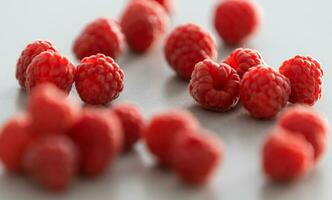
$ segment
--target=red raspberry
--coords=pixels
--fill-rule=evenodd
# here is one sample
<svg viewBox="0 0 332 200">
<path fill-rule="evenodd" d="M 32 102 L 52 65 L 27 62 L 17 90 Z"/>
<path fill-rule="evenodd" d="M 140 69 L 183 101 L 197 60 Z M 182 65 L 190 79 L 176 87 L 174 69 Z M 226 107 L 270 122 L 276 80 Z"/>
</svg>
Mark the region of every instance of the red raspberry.
<svg viewBox="0 0 332 200">
<path fill-rule="evenodd" d="M 180 134 L 185 132 L 180 132 L 183 130 L 187 130 L 187 129 L 192 131 L 198 129 L 199 123 L 194 116 L 190 113 L 185 111 L 179 110 L 170 111 L 161 113 L 154 115 L 148 124 L 145 131 L 144 136 L 147 146 L 151 152 L 153 154 L 159 159 L 160 164 L 168 166 L 170 165 L 170 150 L 175 138 Z"/>
<path fill-rule="evenodd" d="M 289 133 L 285 130 L 281 129 L 274 129 L 267 139 L 264 145 L 263 150 L 263 159 L 262 163 L 265 174 L 271 179 L 275 181 L 290 181 L 305 175 L 311 168 L 313 164 L 313 150 L 310 144 L 300 135 L 296 135 Z"/>
<path fill-rule="evenodd" d="M 83 111 L 83 112 L 77 121 L 73 126 L 71 130 L 68 131 L 68 134 L 79 148 L 80 153 L 81 157 L 81 169 L 82 173 L 88 176 L 97 176 L 103 173 L 112 162 L 116 158 L 118 154 L 122 149 L 123 135 L 120 122 L 116 116 L 99 109 L 89 108 Z"/>
<path fill-rule="evenodd" d="M 78 67 L 75 79 L 75 85 L 78 93 L 80 97 L 85 103 L 97 105 L 98 104 L 105 104 L 117 98 L 119 94 L 123 89 L 124 79 L 124 74 L 116 62 L 110 57 L 106 56 L 102 54 L 97 54 L 83 59 Z"/>
<path fill-rule="evenodd" d="M 195 64 L 208 58 L 209 59 L 215 60 L 217 56 L 216 44 L 214 39 L 212 35 L 208 32 L 202 28 L 194 24 L 185 24 L 178 27 L 168 36 L 164 49 L 165 56 L 168 63 L 176 72 L 179 76 L 185 79 L 190 79 L 193 69 L 194 71 Z"/>
<path fill-rule="evenodd" d="M 171 13 L 173 8 L 172 0 L 153 0 L 159 3 L 167 12 L 167 13 Z"/>
<path fill-rule="evenodd" d="M 74 81 L 75 72 L 76 70 L 75 66 L 71 63 L 67 57 L 63 56 L 57 52 L 46 51 L 41 53 L 34 58 L 30 64 L 27 69 L 26 76 L 26 81 L 25 85 L 28 92 L 29 92 L 37 85 L 42 83 L 49 82 L 55 84 L 59 88 L 63 90 L 68 93 L 71 91 L 72 85 Z"/>
<path fill-rule="evenodd" d="M 68 130 L 72 126 L 74 122 L 77 118 L 79 113 L 79 107 L 67 99 L 66 98 L 66 94 L 61 90 L 51 84 L 42 84 L 37 86 L 36 86 L 32 92 L 28 102 L 28 110 L 31 116 L 32 120 L 32 128 L 36 134 L 61 134 Z"/>
<path fill-rule="evenodd" d="M 322 88 L 322 81 L 323 71 L 318 61 L 308 56 L 300 56 L 298 55 L 288 60 L 284 61 L 282 65 L 279 69 L 280 73 L 287 77 L 290 81 L 292 90 L 289 101 L 293 103 L 304 103 L 310 105 L 312 105 L 321 98 Z"/>
<path fill-rule="evenodd" d="M 3 126 L 0 136 L 0 158 L 7 170 L 14 172 L 21 172 L 23 168 L 22 167 L 22 162 L 24 153 L 27 146 L 31 140 L 32 136 L 33 135 L 31 131 L 30 126 L 31 121 L 29 117 L 25 115 L 20 115 L 22 116 L 17 116 L 8 120 Z"/>
<path fill-rule="evenodd" d="M 240 84 L 240 99 L 243 105 L 249 112 L 253 117 L 260 118 L 272 118 L 286 105 L 291 91 L 288 79 L 281 74 L 275 71 L 270 67 L 261 66 L 257 66 L 250 69 L 243 77 Z"/>
<path fill-rule="evenodd" d="M 237 48 L 228 56 L 224 62 L 225 63 L 229 65 L 236 70 L 240 77 L 242 78 L 244 74 L 245 73 L 251 68 L 259 65 L 263 65 L 264 63 L 263 59 L 261 55 L 258 51 L 250 49 Z"/>
<path fill-rule="evenodd" d="M 181 132 L 177 138 L 172 146 L 171 160 L 171 164 L 172 168 L 179 177 L 184 181 L 190 184 L 204 184 L 208 182 L 211 177 L 217 169 L 223 158 L 223 150 L 221 141 L 217 138 L 209 134 L 197 134 L 191 130 L 185 130 L 185 132 Z"/>
<path fill-rule="evenodd" d="M 124 133 L 124 150 L 127 151 L 131 150 L 132 148 L 138 140 L 142 137 L 143 133 L 144 125 L 144 119 L 140 111 L 135 105 L 129 104 L 120 104 L 115 106 L 114 106 L 111 111 L 115 114 L 117 115 L 121 122 Z"/>
<path fill-rule="evenodd" d="M 57 50 L 54 46 L 50 41 L 42 40 L 38 40 L 28 44 L 23 50 L 17 62 L 16 67 L 16 78 L 19 82 L 21 88 L 25 89 L 26 73 L 27 68 L 34 58 L 36 56 L 45 51 L 52 51 L 56 52 Z"/>
<path fill-rule="evenodd" d="M 164 34 L 167 24 L 168 18 L 167 14 L 160 4 L 154 1 L 146 0 L 132 0 L 129 4 L 125 10 L 121 18 L 120 23 L 127 42 L 131 49 L 137 52 L 145 52 L 151 48 L 160 38 Z"/>
<path fill-rule="evenodd" d="M 279 126 L 295 134 L 300 134 L 304 136 L 309 143 L 313 146 L 316 161 L 321 157 L 324 152 L 326 148 L 327 142 L 327 135 L 328 131 L 327 124 L 324 118 L 312 109 L 308 107 L 302 106 L 294 106 L 283 113 L 279 120 Z"/>
<path fill-rule="evenodd" d="M 248 38 L 255 32 L 259 25 L 261 20 L 260 14 L 260 10 L 257 5 L 255 5 L 253 1 L 247 0 L 222 0 L 217 6 L 215 13 L 214 24 L 217 31 L 219 35 L 224 41 L 226 43 L 231 45 L 235 45 L 244 42 Z"/>
<path fill-rule="evenodd" d="M 239 97 L 239 92 L 240 78 L 234 69 L 233 69 L 228 65 L 223 63 L 219 65 L 211 60 L 207 59 L 197 64 L 192 74 L 191 80 L 189 84 L 189 91 L 191 95 L 199 104 L 208 109 L 218 111 L 225 111 L 229 110 L 234 107 L 238 103 Z"/>
<path fill-rule="evenodd" d="M 122 53 L 124 46 L 124 35 L 122 34 L 120 26 L 115 22 L 109 19 L 105 18 L 98 18 L 87 25 L 77 38 L 74 43 L 73 47 L 73 51 L 77 58 L 81 60 L 86 57 L 100 53 L 104 54 L 111 57 L 115 59 Z"/>
<path fill-rule="evenodd" d="M 67 137 L 63 135 L 49 135 L 45 137 L 40 137 L 30 144 L 26 152 L 24 160 L 24 165 L 28 173 L 42 186 L 51 191 L 57 192 L 65 190 L 70 184 L 74 178 L 75 173 L 76 175 L 78 160 L 78 153 L 76 147 L 72 141 Z"/>
</svg>

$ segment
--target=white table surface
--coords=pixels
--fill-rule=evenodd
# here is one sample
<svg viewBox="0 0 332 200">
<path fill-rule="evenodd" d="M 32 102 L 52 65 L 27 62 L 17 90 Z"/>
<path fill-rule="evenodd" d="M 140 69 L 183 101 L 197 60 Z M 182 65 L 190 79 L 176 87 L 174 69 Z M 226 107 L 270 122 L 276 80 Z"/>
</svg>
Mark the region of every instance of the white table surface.
<svg viewBox="0 0 332 200">
<path fill-rule="evenodd" d="M 223 139 L 226 148 L 225 159 L 213 182 L 205 187 L 191 188 L 180 183 L 172 173 L 155 168 L 153 162 L 141 145 L 135 153 L 121 157 L 105 175 L 99 178 L 87 180 L 77 180 L 67 193 L 56 195 L 45 192 L 25 178 L 9 175 L 2 170 L 0 174 L 0 199 L 14 199 L 34 200 L 43 199 L 144 200 L 188 199 L 195 200 L 332 200 L 332 159 L 330 150 L 313 171 L 307 176 L 297 182 L 286 185 L 278 185 L 268 182 L 261 173 L 260 156 L 261 147 L 267 131 L 275 121 L 261 121 L 250 118 L 241 107 L 226 113 L 216 113 L 203 110 L 194 103 L 186 90 L 187 84 L 175 77 L 173 73 L 168 67 L 163 57 L 162 40 L 156 48 L 145 55 L 136 55 L 126 51 L 119 61 L 126 74 L 125 90 L 115 102 L 130 101 L 139 105 L 147 118 L 156 112 L 172 108 L 185 108 L 194 113 L 205 127 L 213 131 Z M 4 122 L 7 118 L 24 109 L 25 95 L 19 89 L 14 76 L 16 61 L 22 48 L 29 42 L 41 38 L 52 40 L 61 52 L 75 60 L 71 51 L 71 46 L 74 39 L 86 23 L 100 16 L 105 16 L 117 19 L 127 0 L 82 0 L 78 1 L 59 0 L 55 1 L 45 0 L 24 1 L 20 0 L 0 0 L 0 117 L 0 123 Z M 332 61 L 332 2 L 328 0 L 257 0 L 264 10 L 264 23 L 258 35 L 244 46 L 258 49 L 263 55 L 266 62 L 277 69 L 283 60 L 297 54 L 312 55 L 320 61 L 325 70 L 325 77 L 323 97 L 315 107 L 326 115 L 332 121 L 331 90 L 330 84 Z M 171 27 L 188 22 L 194 22 L 214 32 L 212 24 L 212 14 L 216 0 L 174 0 L 177 7 L 171 21 Z M 219 40 L 219 60 L 225 58 L 231 49 L 223 46 Z M 76 92 L 72 92 L 71 97 L 77 98 Z"/>
</svg>

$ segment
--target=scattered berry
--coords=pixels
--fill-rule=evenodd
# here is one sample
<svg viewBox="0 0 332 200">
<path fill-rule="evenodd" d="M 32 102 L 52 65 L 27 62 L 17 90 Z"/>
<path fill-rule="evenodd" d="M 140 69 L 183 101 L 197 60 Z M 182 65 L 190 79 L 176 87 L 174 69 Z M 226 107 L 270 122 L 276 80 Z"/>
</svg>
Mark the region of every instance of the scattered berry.
<svg viewBox="0 0 332 200">
<path fill-rule="evenodd" d="M 72 181 L 77 170 L 78 158 L 78 153 L 76 148 L 72 141 L 67 137 L 63 135 L 49 135 L 44 137 L 40 137 L 30 144 L 27 150 L 24 160 L 24 165 L 28 173 L 42 186 L 51 191 L 57 192 L 65 190 L 69 186 Z"/>
<path fill-rule="evenodd" d="M 173 7 L 172 0 L 153 0 L 159 3 L 166 11 L 166 12 L 170 14 L 172 11 Z"/>
<path fill-rule="evenodd" d="M 279 128 L 272 131 L 271 135 L 267 139 L 264 145 L 263 150 L 263 169 L 265 173 L 271 180 L 276 181 L 281 181 L 283 182 L 292 180 L 303 176 L 308 173 L 311 168 L 313 164 L 313 150 L 310 144 L 300 135 L 292 134 L 283 129 Z"/>
<path fill-rule="evenodd" d="M 148 147 L 152 154 L 154 154 L 161 164 L 166 166 L 170 166 L 170 151 L 175 138 L 182 133 L 188 133 L 181 130 L 188 130 L 193 131 L 198 129 L 199 123 L 191 113 L 185 111 L 177 110 L 175 111 L 170 111 L 161 113 L 154 115 L 148 124 L 145 131 L 144 135 L 145 141 Z"/>
<path fill-rule="evenodd" d="M 68 130 L 72 126 L 74 122 L 77 118 L 79 114 L 79 107 L 75 104 L 70 101 L 66 98 L 66 94 L 55 86 L 51 84 L 42 84 L 35 87 L 31 94 L 29 99 L 27 108 L 31 116 L 32 120 L 32 127 L 35 133 L 40 135 L 47 134 L 61 134 Z"/>
<path fill-rule="evenodd" d="M 250 49 L 237 48 L 228 56 L 224 62 L 229 65 L 236 70 L 240 77 L 242 78 L 244 74 L 245 73 L 251 68 L 259 65 L 263 65 L 264 63 L 263 59 L 261 55 L 258 51 Z"/>
<path fill-rule="evenodd" d="M 80 34 L 75 41 L 73 47 L 73 51 L 77 58 L 81 60 L 86 57 L 100 53 L 104 54 L 111 57 L 115 59 L 122 53 L 124 46 L 124 35 L 122 34 L 120 26 L 115 22 L 109 19 L 105 18 L 99 18 L 88 24 L 85 28 Z"/>
<path fill-rule="evenodd" d="M 16 78 L 19 82 L 21 88 L 25 89 L 26 76 L 26 72 L 28 65 L 33 61 L 34 57 L 45 51 L 52 51 L 56 52 L 57 50 L 54 46 L 50 41 L 42 40 L 38 40 L 28 44 L 23 50 L 17 62 L 16 67 Z"/>
<path fill-rule="evenodd" d="M 225 43 L 232 45 L 238 44 L 244 42 L 248 38 L 255 32 L 258 27 L 260 23 L 260 11 L 258 7 L 252 1 L 248 0 L 222 0 L 217 6 L 215 13 L 214 24 L 219 36 L 223 39 Z"/>
<path fill-rule="evenodd" d="M 313 146 L 315 159 L 318 160 L 322 155 L 326 149 L 328 128 L 325 119 L 312 109 L 308 107 L 304 106 L 294 106 L 294 107 L 287 109 L 281 116 L 278 124 L 283 128 L 295 134 L 302 134 L 311 145 Z"/>
<path fill-rule="evenodd" d="M 312 105 L 321 98 L 322 88 L 322 81 L 323 71 L 318 61 L 308 56 L 296 56 L 292 58 L 283 62 L 282 66 L 279 69 L 280 73 L 287 77 L 290 81 L 291 87 L 291 93 L 289 101 L 293 103 L 304 103 L 310 105 Z"/>
<path fill-rule="evenodd" d="M 30 123 L 31 121 L 29 117 L 25 115 L 20 115 L 22 116 L 17 116 L 8 120 L 3 126 L 0 137 L 0 158 L 6 169 L 12 172 L 21 172 L 23 168 L 22 164 L 23 158 L 26 148 L 31 140 L 33 134 L 32 133 L 30 127 Z"/>
<path fill-rule="evenodd" d="M 74 79 L 76 69 L 74 65 L 68 60 L 68 58 L 56 52 L 44 51 L 35 57 L 29 65 L 27 69 L 26 76 L 26 81 L 25 85 L 28 92 L 29 92 L 37 85 L 43 83 L 49 82 L 55 84 L 59 88 L 63 90 L 68 93 L 71 91 L 72 86 Z"/>
<path fill-rule="evenodd" d="M 192 74 L 191 80 L 189 84 L 189 91 L 191 95 L 199 104 L 208 109 L 212 110 L 221 111 L 225 111 L 229 110 L 234 107 L 238 103 L 239 97 L 239 92 L 240 78 L 234 69 L 233 69 L 228 65 L 223 63 L 219 65 L 211 60 L 207 59 L 197 64 Z"/>
<path fill-rule="evenodd" d="M 132 148 L 138 140 L 142 137 L 143 133 L 144 125 L 144 119 L 140 111 L 135 105 L 129 104 L 118 104 L 113 107 L 111 111 L 120 119 L 124 133 L 124 151 L 128 151 L 132 149 Z"/>
<path fill-rule="evenodd" d="M 127 7 L 124 12 L 121 18 L 120 23 L 128 44 L 131 49 L 137 52 L 144 52 L 150 49 L 160 38 L 164 34 L 167 24 L 168 18 L 167 14 L 160 4 L 154 1 L 146 0 L 132 0 Z"/>
<path fill-rule="evenodd" d="M 80 97 L 85 103 L 97 105 L 98 104 L 106 104 L 115 99 L 119 96 L 119 93 L 123 90 L 124 78 L 124 74 L 116 62 L 110 57 L 106 56 L 102 54 L 99 54 L 84 58 L 78 66 L 77 72 L 75 78 L 75 85 L 78 93 Z"/>
<path fill-rule="evenodd" d="M 122 140 L 123 135 L 120 122 L 116 116 L 110 114 L 96 108 L 88 108 L 83 111 L 77 122 L 73 125 L 72 129 L 68 131 L 68 134 L 72 139 L 77 146 L 78 146 L 81 157 L 81 170 L 84 175 L 91 176 L 97 176 L 103 173 L 112 162 L 121 150 Z"/>
<path fill-rule="evenodd" d="M 240 99 L 243 105 L 249 112 L 253 117 L 260 118 L 271 118 L 275 116 L 286 104 L 288 100 L 291 91 L 288 79 L 281 74 L 275 71 L 270 67 L 261 66 L 257 66 L 250 69 L 243 77 L 240 84 Z"/>
<path fill-rule="evenodd" d="M 186 132 L 181 132 L 175 141 L 172 147 L 171 160 L 171 164 L 172 168 L 179 177 L 184 181 L 191 184 L 203 184 L 207 183 L 216 170 L 223 158 L 223 151 L 222 144 L 219 139 L 209 134 L 201 134 L 191 130 L 183 130 Z"/>
<path fill-rule="evenodd" d="M 214 39 L 212 35 L 208 32 L 202 28 L 194 24 L 185 24 L 176 28 L 169 36 L 166 41 L 164 49 L 165 56 L 168 63 L 175 71 L 179 76 L 185 79 L 189 80 L 196 64 L 197 63 L 206 59 L 210 59 L 215 60 L 217 56 L 216 44 Z"/>
</svg>

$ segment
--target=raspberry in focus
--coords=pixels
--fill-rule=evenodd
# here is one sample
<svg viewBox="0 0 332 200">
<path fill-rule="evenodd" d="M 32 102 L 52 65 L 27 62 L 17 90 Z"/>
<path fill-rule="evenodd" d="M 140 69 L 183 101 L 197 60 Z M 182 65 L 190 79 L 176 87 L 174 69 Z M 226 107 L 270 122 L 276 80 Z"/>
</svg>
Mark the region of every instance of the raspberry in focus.
<svg viewBox="0 0 332 200">
<path fill-rule="evenodd" d="M 21 88 L 25 89 L 26 73 L 27 68 L 34 58 L 41 53 L 45 51 L 51 51 L 56 52 L 57 50 L 53 44 L 49 41 L 45 40 L 38 40 L 28 44 L 23 50 L 21 53 L 16 65 L 16 78 L 19 82 Z"/>
<path fill-rule="evenodd" d="M 176 27 L 168 37 L 165 44 L 164 51 L 165 57 L 167 61 L 170 66 L 178 75 L 184 79 L 189 80 L 196 64 L 197 63 L 206 59 L 216 60 L 217 56 L 216 43 L 212 35 L 208 32 L 202 28 L 194 24 L 186 24 Z"/>
<path fill-rule="evenodd" d="M 85 103 L 90 104 L 96 105 L 101 104 L 106 104 L 117 98 L 123 89 L 124 85 L 124 74 L 116 62 L 110 57 L 106 56 L 102 54 L 99 54 L 84 58 L 78 66 L 75 78 L 75 83 L 76 89 L 80 97 Z"/>
<path fill-rule="evenodd" d="M 73 46 L 73 51 L 77 58 L 81 60 L 86 57 L 100 53 L 105 54 L 103 55 L 109 56 L 115 59 L 121 54 L 124 48 L 124 35 L 122 34 L 120 26 L 115 22 L 109 19 L 105 18 L 98 18 L 87 25 L 84 29 L 76 39 Z"/>
<path fill-rule="evenodd" d="M 260 118 L 272 118 L 286 105 L 290 95 L 291 91 L 290 87 L 289 80 L 281 74 L 275 71 L 270 67 L 260 66 L 251 68 L 247 73 L 245 73 L 240 83 L 240 100 L 244 107 L 253 117 Z"/>
<path fill-rule="evenodd" d="M 127 7 L 124 12 L 120 20 L 120 24 L 123 32 L 125 36 L 127 42 L 130 48 L 134 51 L 143 53 L 147 51 L 154 46 L 166 30 L 167 25 L 168 21 L 168 16 L 164 8 L 158 3 L 154 1 L 148 0 L 132 0 Z"/>
<path fill-rule="evenodd" d="M 197 64 L 192 74 L 191 80 L 189 84 L 189 91 L 191 95 L 199 104 L 205 108 L 212 110 L 219 111 L 226 111 L 231 109 L 236 106 L 239 100 L 239 92 L 240 78 L 234 69 L 228 65 L 223 63 L 220 65 L 211 60 L 207 59 Z"/>
<path fill-rule="evenodd" d="M 70 92 L 73 84 L 75 75 L 76 67 L 70 62 L 68 58 L 58 53 L 59 52 L 44 51 L 35 57 L 29 65 L 26 72 L 26 81 L 25 85 L 28 92 L 31 92 L 32 89 L 39 84 L 44 83 L 52 83 L 64 91 L 68 93 Z"/>
<path fill-rule="evenodd" d="M 218 4 L 215 12 L 214 23 L 216 29 L 219 35 L 223 40 L 226 44 L 235 45 L 243 42 L 251 36 L 255 32 L 259 25 L 261 20 L 261 16 L 260 10 L 257 5 L 255 5 L 253 1 L 247 0 L 223 0 Z"/>
<path fill-rule="evenodd" d="M 245 73 L 251 68 L 259 65 L 263 65 L 264 63 L 263 59 L 261 55 L 258 51 L 251 49 L 245 48 L 247 49 L 242 48 L 238 48 L 231 52 L 231 54 L 226 58 L 227 59 L 223 62 L 231 66 L 232 68 L 236 70 L 240 77 L 242 78 L 244 74 Z"/>
<path fill-rule="evenodd" d="M 289 101 L 292 103 L 302 103 L 306 104 L 311 105 L 315 104 L 321 97 L 322 89 L 322 83 L 323 71 L 321 66 L 318 61 L 311 57 L 307 56 L 301 56 L 297 55 L 297 56 L 283 62 L 283 63 L 279 69 L 279 72 L 288 78 L 290 81 L 292 91 L 290 97 Z"/>
</svg>

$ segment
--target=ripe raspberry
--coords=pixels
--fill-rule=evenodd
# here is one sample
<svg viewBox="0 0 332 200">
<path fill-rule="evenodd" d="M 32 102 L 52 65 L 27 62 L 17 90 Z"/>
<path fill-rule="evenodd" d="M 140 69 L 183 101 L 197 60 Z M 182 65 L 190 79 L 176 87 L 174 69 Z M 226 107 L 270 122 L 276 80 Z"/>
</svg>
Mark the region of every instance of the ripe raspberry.
<svg viewBox="0 0 332 200">
<path fill-rule="evenodd" d="M 282 65 L 279 69 L 280 73 L 287 77 L 290 81 L 292 90 L 289 101 L 293 103 L 304 103 L 310 105 L 312 105 L 321 98 L 322 88 L 322 81 L 323 71 L 318 61 L 308 56 L 300 56 L 298 55 L 288 60 L 284 61 Z"/>
<path fill-rule="evenodd" d="M 258 51 L 250 49 L 237 48 L 228 56 L 224 62 L 225 63 L 229 65 L 236 70 L 240 77 L 242 78 L 244 74 L 245 73 L 251 68 L 259 65 L 263 65 L 264 63 L 263 59 L 261 55 Z"/>
<path fill-rule="evenodd" d="M 17 62 L 16 67 L 16 78 L 19 82 L 21 88 L 25 89 L 26 73 L 27 68 L 34 58 L 36 56 L 45 51 L 52 51 L 56 52 L 57 50 L 54 46 L 50 41 L 42 40 L 38 40 L 28 44 L 23 50 Z"/>
<path fill-rule="evenodd" d="M 142 137 L 143 133 L 144 125 L 144 119 L 139 109 L 135 105 L 129 104 L 119 104 L 115 106 L 114 106 L 111 111 L 120 119 L 124 133 L 124 151 L 128 151 L 132 149 L 132 148 L 138 140 Z"/>
<path fill-rule="evenodd" d="M 261 20 L 260 13 L 260 9 L 255 5 L 253 1 L 247 0 L 222 0 L 217 6 L 215 13 L 214 24 L 217 31 L 219 35 L 224 41 L 226 43 L 231 45 L 235 45 L 243 42 L 251 36 L 255 32 L 259 25 Z"/>
<path fill-rule="evenodd" d="M 30 126 L 31 121 L 29 117 L 25 115 L 21 115 L 10 119 L 3 125 L 0 136 L 0 158 L 6 169 L 12 172 L 21 172 L 23 168 L 22 164 L 23 156 L 27 146 L 29 143 L 33 135 L 31 131 Z"/>
<path fill-rule="evenodd" d="M 106 56 L 102 54 L 98 54 L 88 57 L 84 58 L 78 66 L 77 72 L 75 78 L 75 85 L 78 93 L 80 97 L 85 103 L 97 105 L 98 104 L 105 104 L 117 98 L 119 94 L 123 89 L 124 79 L 124 74 L 116 62 L 110 57 Z"/>
<path fill-rule="evenodd" d="M 193 131 L 199 128 L 199 123 L 194 116 L 190 113 L 185 111 L 179 110 L 173 110 L 175 111 L 170 111 L 157 114 L 153 116 L 148 124 L 144 133 L 144 138 L 147 146 L 151 152 L 153 154 L 159 159 L 160 164 L 168 166 L 170 165 L 170 151 L 175 138 L 180 134 L 185 132 L 180 132 L 183 130 L 188 130 Z"/>
<path fill-rule="evenodd" d="M 36 56 L 29 65 L 26 72 L 26 81 L 25 85 L 28 92 L 29 92 L 37 85 L 42 83 L 49 82 L 55 84 L 59 88 L 63 90 L 68 93 L 71 91 L 72 86 L 74 79 L 76 69 L 74 65 L 68 60 L 68 58 L 56 52 L 45 51 Z"/>
<path fill-rule="evenodd" d="M 229 110 L 234 107 L 238 103 L 239 97 L 239 92 L 240 78 L 234 69 L 233 69 L 228 65 L 223 63 L 219 65 L 211 60 L 207 59 L 197 64 L 192 74 L 191 80 L 189 84 L 189 91 L 191 95 L 199 104 L 208 109 L 218 111 L 225 111 Z"/>
<path fill-rule="evenodd" d="M 87 25 L 77 38 L 74 43 L 73 47 L 73 51 L 77 58 L 81 60 L 86 57 L 100 53 L 104 54 L 111 57 L 115 59 L 121 54 L 124 48 L 124 35 L 122 34 L 120 26 L 115 22 L 106 18 L 98 18 Z"/>
<path fill-rule="evenodd" d="M 217 138 L 205 133 L 201 134 L 191 130 L 183 130 L 186 132 L 181 132 L 177 138 L 172 146 L 171 160 L 171 164 L 172 168 L 179 177 L 184 181 L 190 184 L 204 184 L 208 182 L 211 177 L 216 171 L 218 166 L 221 162 L 223 158 L 223 150 L 221 141 Z"/>
<path fill-rule="evenodd" d="M 279 126 L 295 134 L 300 134 L 304 136 L 309 143 L 313 146 L 315 159 L 317 160 L 321 157 L 324 152 L 326 148 L 327 142 L 327 135 L 328 131 L 327 124 L 324 118 L 312 109 L 308 107 L 304 106 L 294 106 L 283 113 L 279 120 Z"/>
<path fill-rule="evenodd" d="M 166 11 L 166 12 L 170 14 L 172 12 L 173 6 L 172 0 L 153 0 L 159 3 Z"/>
<path fill-rule="evenodd" d="M 26 154 L 24 158 L 24 165 L 26 170 L 32 177 L 36 181 L 42 186 L 51 191 L 57 192 L 65 190 L 69 186 L 72 181 L 77 170 L 78 158 L 78 153 L 76 147 L 72 141 L 67 137 L 63 135 L 47 135 L 49 136 L 39 138 L 32 142 L 27 149 Z"/>
<path fill-rule="evenodd" d="M 167 26 L 168 17 L 166 12 L 161 5 L 154 1 L 146 0 L 132 0 L 129 4 L 125 10 L 121 18 L 120 23 L 127 42 L 130 48 L 135 51 L 143 53 L 150 49 L 160 38 L 164 33 Z"/>
<path fill-rule="evenodd" d="M 40 135 L 47 134 L 61 134 L 68 130 L 72 126 L 74 122 L 77 118 L 79 114 L 79 107 L 67 99 L 66 98 L 66 94 L 55 86 L 51 84 L 43 84 L 36 86 L 32 92 L 30 97 L 28 101 L 28 112 L 30 113 L 32 120 L 32 127 L 35 133 Z"/>
<path fill-rule="evenodd" d="M 118 154 L 122 149 L 123 135 L 120 122 L 116 116 L 99 109 L 95 108 L 86 108 L 81 115 L 77 121 L 73 126 L 71 130 L 68 131 L 68 134 L 72 139 L 79 149 L 81 157 L 81 172 L 88 176 L 97 176 L 103 173 L 112 162 L 116 158 Z"/>
<path fill-rule="evenodd" d="M 313 150 L 310 144 L 300 135 L 296 135 L 286 132 L 288 131 L 280 128 L 272 131 L 271 135 L 267 139 L 264 145 L 263 150 L 263 158 L 262 163 L 264 172 L 268 177 L 274 181 L 290 181 L 305 175 L 311 168 L 313 164 Z"/>
<path fill-rule="evenodd" d="M 214 39 L 212 35 L 208 32 L 202 28 L 194 24 L 185 24 L 176 28 L 168 37 L 164 48 L 164 52 L 166 59 L 168 63 L 176 72 L 179 76 L 185 79 L 190 79 L 193 69 L 194 71 L 195 64 L 206 59 L 210 59 L 215 60 L 217 56 L 216 44 Z"/>
<path fill-rule="evenodd" d="M 261 66 L 257 66 L 250 69 L 243 77 L 240 84 L 240 99 L 243 105 L 249 112 L 253 117 L 260 118 L 271 118 L 275 116 L 286 104 L 288 100 L 291 91 L 288 79 L 281 74 L 275 71 L 270 67 Z"/>
</svg>

